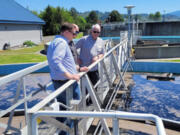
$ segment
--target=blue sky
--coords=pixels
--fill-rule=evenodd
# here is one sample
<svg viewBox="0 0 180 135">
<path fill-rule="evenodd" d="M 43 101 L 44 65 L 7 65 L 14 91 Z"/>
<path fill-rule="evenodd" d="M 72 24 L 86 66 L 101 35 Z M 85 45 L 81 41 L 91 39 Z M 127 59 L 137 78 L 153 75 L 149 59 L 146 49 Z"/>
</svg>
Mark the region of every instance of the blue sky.
<svg viewBox="0 0 180 135">
<path fill-rule="evenodd" d="M 133 13 L 156 13 L 154 12 L 159 11 L 161 12 L 161 14 L 175 11 L 180 10 L 180 0 L 14 0 L 20 4 L 25 7 L 29 7 L 30 10 L 35 10 L 39 12 L 40 11 L 44 10 L 47 6 L 48 4 L 54 7 L 55 7 L 59 6 L 69 10 L 72 7 L 76 8 L 77 11 L 81 12 L 94 10 L 98 10 L 103 12 L 107 11 L 118 10 L 120 14 L 121 13 L 127 13 L 126 9 L 123 7 L 127 5 L 132 5 L 137 6 L 133 9 Z"/>
</svg>

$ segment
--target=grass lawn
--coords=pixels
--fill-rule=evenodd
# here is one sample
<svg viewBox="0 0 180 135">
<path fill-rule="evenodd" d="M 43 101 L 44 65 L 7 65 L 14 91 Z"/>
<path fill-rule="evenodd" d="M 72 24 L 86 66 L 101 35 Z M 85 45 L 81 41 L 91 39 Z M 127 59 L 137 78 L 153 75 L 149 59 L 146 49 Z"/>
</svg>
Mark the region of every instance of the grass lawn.
<svg viewBox="0 0 180 135">
<path fill-rule="evenodd" d="M 175 59 L 173 60 L 163 60 L 160 62 L 180 62 L 180 59 Z"/>
<path fill-rule="evenodd" d="M 44 46 L 42 45 L 37 45 L 39 46 L 34 46 L 30 48 L 21 48 L 17 50 L 10 50 L 0 51 L 0 64 L 6 64 L 23 63 L 29 63 L 38 62 L 42 62 L 46 60 L 46 56 L 40 54 L 39 52 L 44 49 Z"/>
<path fill-rule="evenodd" d="M 9 50 L 1 51 L 0 49 L 0 64 L 7 64 L 24 63 L 31 63 L 42 62 L 48 59 L 46 57 L 45 55 L 41 55 L 39 52 L 44 49 L 44 47 L 41 43 L 41 45 L 25 48 L 20 48 L 16 50 Z M 77 36 L 76 38 L 79 38 L 83 36 L 83 34 L 81 31 Z"/>
</svg>

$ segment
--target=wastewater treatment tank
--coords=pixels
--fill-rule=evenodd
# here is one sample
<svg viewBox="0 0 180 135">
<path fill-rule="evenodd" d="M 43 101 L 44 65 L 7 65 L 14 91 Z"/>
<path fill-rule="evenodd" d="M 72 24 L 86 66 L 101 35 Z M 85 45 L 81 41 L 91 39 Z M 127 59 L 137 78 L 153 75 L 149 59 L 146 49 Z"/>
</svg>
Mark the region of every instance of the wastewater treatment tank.
<svg viewBox="0 0 180 135">
<path fill-rule="evenodd" d="M 134 84 L 130 89 L 130 93 L 124 99 L 124 103 L 126 104 L 119 106 L 119 110 L 127 111 L 130 112 L 145 113 L 149 113 L 157 115 L 162 118 L 171 119 L 171 120 L 180 121 L 180 76 L 175 76 L 175 79 L 165 80 L 152 79 L 148 80 L 146 74 L 133 74 L 132 76 L 132 80 Z"/>
</svg>

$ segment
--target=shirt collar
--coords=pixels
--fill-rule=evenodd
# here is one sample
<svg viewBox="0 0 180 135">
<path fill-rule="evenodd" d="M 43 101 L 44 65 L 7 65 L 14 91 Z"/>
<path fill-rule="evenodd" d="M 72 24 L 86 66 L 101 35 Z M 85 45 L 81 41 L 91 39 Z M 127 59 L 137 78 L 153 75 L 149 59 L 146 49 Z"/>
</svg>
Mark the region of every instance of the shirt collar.
<svg viewBox="0 0 180 135">
<path fill-rule="evenodd" d="M 69 42 L 69 40 L 63 36 L 61 35 L 56 35 L 55 38 L 60 38 L 64 39 L 68 44 Z"/>
<path fill-rule="evenodd" d="M 98 36 L 96 40 L 93 38 L 91 34 L 89 36 L 91 40 L 96 41 L 98 38 Z"/>
</svg>

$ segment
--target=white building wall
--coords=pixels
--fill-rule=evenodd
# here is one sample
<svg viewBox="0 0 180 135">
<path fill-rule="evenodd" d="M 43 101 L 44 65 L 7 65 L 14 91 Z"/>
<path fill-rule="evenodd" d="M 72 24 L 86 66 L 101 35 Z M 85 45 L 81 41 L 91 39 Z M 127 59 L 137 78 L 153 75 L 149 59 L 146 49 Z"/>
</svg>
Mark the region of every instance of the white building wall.
<svg viewBox="0 0 180 135">
<path fill-rule="evenodd" d="M 30 40 L 34 42 L 35 43 L 39 43 L 41 41 L 42 37 L 42 32 L 41 25 L 35 24 L 0 24 L 0 50 L 2 50 L 5 43 L 10 43 L 10 47 L 19 46 L 17 45 L 22 45 L 24 41 Z"/>
</svg>

